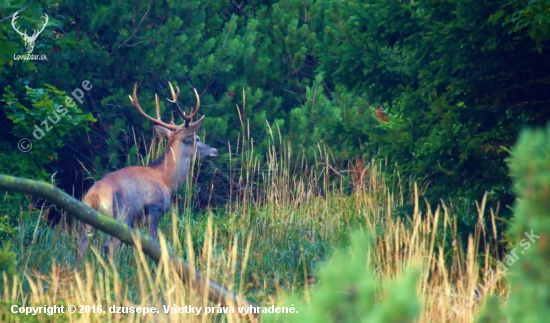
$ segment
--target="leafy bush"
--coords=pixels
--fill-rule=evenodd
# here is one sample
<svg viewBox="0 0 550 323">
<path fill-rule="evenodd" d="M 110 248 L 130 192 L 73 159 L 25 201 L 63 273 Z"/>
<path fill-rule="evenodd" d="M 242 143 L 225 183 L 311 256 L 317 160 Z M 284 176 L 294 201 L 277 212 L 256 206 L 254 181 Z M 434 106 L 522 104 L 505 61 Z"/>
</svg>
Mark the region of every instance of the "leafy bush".
<svg viewBox="0 0 550 323">
<path fill-rule="evenodd" d="M 550 119 L 549 94 L 548 26 L 548 1 L 516 1 L 507 5 L 497 0 L 478 2 L 465 0 L 408 2 L 371 0 L 321 1 L 282 0 L 277 1 L 253 0 L 239 5 L 224 0 L 171 2 L 142 1 L 138 4 L 90 2 L 83 11 L 81 1 L 70 0 L 57 7 L 35 2 L 21 16 L 21 23 L 30 29 L 44 11 L 51 18 L 34 51 L 48 54 L 48 61 L 13 61 L 12 54 L 22 50 L 21 39 L 6 22 L 0 28 L 0 38 L 6 45 L 0 49 L 0 86 L 7 108 L 0 111 L 0 128 L 8 134 L 0 139 L 0 149 L 9 152 L 0 157 L 0 171 L 15 175 L 44 179 L 56 171 L 88 169 L 92 178 L 133 163 L 146 153 L 143 144 L 153 136 L 152 125 L 131 107 L 127 98 L 136 80 L 139 84 L 139 96 L 146 112 L 154 114 L 154 93 L 161 98 L 162 118 L 170 119 L 167 80 L 181 88 L 180 104 L 194 104 L 193 86 L 197 88 L 203 105 L 205 142 L 221 151 L 215 165 L 226 173 L 242 167 L 242 160 L 234 157 L 253 140 L 255 157 L 265 157 L 272 141 L 281 146 L 286 140 L 307 151 L 309 165 L 315 162 L 313 152 L 327 149 L 336 170 L 350 161 L 386 160 L 397 167 L 400 178 L 419 182 L 422 194 L 435 204 L 442 198 L 471 205 L 489 191 L 489 206 L 511 203 L 510 184 L 504 159 L 523 125 L 543 125 Z M 87 78 L 94 86 L 83 107 L 99 120 L 86 132 L 82 126 L 55 125 L 56 137 L 41 141 L 25 156 L 15 149 L 20 136 L 31 136 L 34 124 L 56 107 L 50 103 L 54 89 L 71 89 Z M 213 195 L 221 204 L 228 199 L 222 185 L 217 185 Z M 377 104 L 385 105 L 387 122 L 374 117 Z M 14 11 L 27 5 L 22 0 L 13 0 L 5 8 Z M 475 221 L 463 221 L 466 233 Z M 59 155 L 67 156 L 63 164 L 54 162 Z M 66 191 L 74 183 L 67 175 Z"/>
<path fill-rule="evenodd" d="M 550 235 L 550 125 L 544 130 L 529 130 L 522 133 L 512 153 L 509 163 L 514 184 L 514 190 L 518 198 L 514 206 L 514 215 L 508 233 L 511 244 L 509 254 L 503 261 L 508 267 L 506 276 L 510 286 L 509 298 L 505 309 L 499 309 L 498 303 L 494 297 L 489 299 L 479 317 L 480 322 L 502 322 L 502 316 L 506 315 L 509 322 L 547 322 L 550 315 L 550 275 L 548 275 L 548 264 L 550 264 L 550 247 L 548 239 Z"/>
<path fill-rule="evenodd" d="M 0 156 L 0 165 L 2 165 L 2 172 L 30 178 L 46 180 L 50 177 L 46 170 L 46 165 L 58 158 L 57 151 L 66 144 L 73 144 L 75 139 L 72 133 L 90 130 L 86 122 L 94 122 L 95 118 L 91 114 L 83 112 L 75 101 L 64 92 L 59 90 L 53 86 L 46 84 L 44 88 L 34 89 L 26 86 L 26 95 L 23 99 L 19 99 L 9 86 L 5 87 L 2 101 L 6 104 L 5 109 L 6 116 L 14 123 L 12 134 L 15 138 L 28 138 L 32 143 L 29 151 L 22 151 L 26 146 L 18 147 L 20 151 L 13 149 L 10 153 Z"/>
<path fill-rule="evenodd" d="M 512 202 L 506 164 L 507 150 L 514 144 L 522 125 L 543 125 L 550 120 L 550 96 L 547 91 L 550 81 L 546 76 L 550 71 L 550 62 L 547 57 L 550 46 L 548 42 L 548 19 L 536 12 L 548 12 L 549 1 L 512 1 L 513 5 L 505 6 L 498 0 L 475 2 L 466 0 L 436 1 L 412 1 L 347 0 L 328 2 L 325 13 L 323 41 L 318 44 L 319 69 L 331 77 L 331 83 L 343 87 L 358 97 L 365 97 L 368 103 L 385 105 L 392 129 L 365 128 L 360 138 L 369 146 L 376 148 L 377 158 L 386 157 L 399 168 L 400 174 L 407 177 L 411 176 L 426 187 L 425 196 L 434 204 L 442 198 L 446 200 L 468 199 L 471 205 L 489 191 L 488 200 L 493 207 L 497 200 L 504 204 Z M 527 27 L 498 23 L 493 15 L 511 14 L 514 9 L 528 23 Z M 534 40 L 526 36 L 527 32 L 544 34 Z"/>
<path fill-rule="evenodd" d="M 397 281 L 379 281 L 375 276 L 375 272 L 369 259 L 369 255 L 372 242 L 364 233 L 356 232 L 352 235 L 352 242 L 348 253 L 342 250 L 335 253 L 331 258 L 328 263 L 321 267 L 318 273 L 319 284 L 311 291 L 309 304 L 301 300 L 297 295 L 291 295 L 284 306 L 296 308 L 297 314 L 272 315 L 267 317 L 267 322 L 371 322 L 415 322 L 420 311 L 420 303 L 415 291 L 419 274 L 413 270 L 408 270 L 404 276 Z"/>
<path fill-rule="evenodd" d="M 10 244 L 6 243 L 3 249 L 0 249 L 0 291 L 3 291 L 4 283 L 4 273 L 7 279 L 11 279 L 14 275 L 16 271 L 17 261 L 16 256 L 17 256 L 15 252 L 10 251 Z"/>
</svg>

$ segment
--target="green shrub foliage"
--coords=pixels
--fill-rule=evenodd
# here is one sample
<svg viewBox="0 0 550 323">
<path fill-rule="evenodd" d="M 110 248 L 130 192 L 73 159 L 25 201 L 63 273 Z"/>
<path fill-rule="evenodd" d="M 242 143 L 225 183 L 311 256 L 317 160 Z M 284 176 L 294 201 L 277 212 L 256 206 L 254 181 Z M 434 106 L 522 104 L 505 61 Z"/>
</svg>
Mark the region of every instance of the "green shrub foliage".
<svg viewBox="0 0 550 323">
<path fill-rule="evenodd" d="M 349 250 L 341 250 L 336 252 L 327 263 L 321 266 L 317 274 L 318 283 L 310 293 L 309 303 L 303 302 L 299 296 L 293 295 L 288 298 L 284 307 L 292 307 L 298 312 L 291 314 L 274 314 L 265 318 L 267 322 L 379 322 L 415 322 L 420 310 L 420 304 L 416 292 L 416 286 L 419 276 L 417 271 L 411 269 L 402 277 L 395 281 L 381 280 L 376 277 L 368 256 L 372 245 L 370 239 L 363 233 L 357 232 L 352 235 L 352 241 Z"/>
<path fill-rule="evenodd" d="M 17 264 L 16 253 L 10 250 L 10 244 L 6 243 L 2 249 L 0 249 L 0 291 L 4 291 L 4 276 L 9 280 L 15 275 L 16 269 Z"/>
<path fill-rule="evenodd" d="M 547 86 L 550 63 L 546 56 L 548 52 L 548 18 L 533 11 L 525 13 L 522 9 L 548 11 L 550 3 L 546 1 L 512 1 L 513 5 L 506 5 L 501 1 L 467 1 L 463 0 L 439 1 L 411 1 L 344 0 L 329 2 L 323 41 L 324 50 L 319 52 L 322 70 L 337 84 L 343 85 L 358 96 L 364 95 L 370 103 L 382 103 L 396 119 L 389 118 L 395 124 L 393 130 L 377 134 L 371 129 L 365 129 L 364 141 L 379 146 L 378 154 L 394 160 L 402 173 L 416 175 L 416 179 L 428 187 L 426 197 L 431 201 L 437 201 L 441 198 L 455 198 L 480 199 L 485 191 L 490 191 L 489 200 L 510 201 L 509 182 L 505 161 L 506 148 L 511 148 L 523 124 L 545 125 L 550 117 L 550 95 L 543 88 Z M 525 85 L 535 78 L 546 80 L 541 83 Z M 516 21 L 517 14 L 525 19 Z M 540 20 L 540 26 L 533 23 Z"/>
<path fill-rule="evenodd" d="M 226 172 L 241 166 L 232 154 L 239 153 L 243 137 L 254 139 L 254 155 L 264 159 L 271 142 L 291 141 L 295 151 L 305 151 L 310 160 L 319 147 L 328 148 L 334 167 L 346 167 L 349 160 L 388 159 L 402 177 L 420 182 L 424 195 L 434 203 L 441 198 L 465 201 L 478 200 L 488 190 L 490 201 L 510 202 L 509 181 L 504 160 L 522 125 L 544 125 L 550 118 L 548 27 L 548 1 L 469 1 L 465 0 L 435 1 L 326 0 L 232 1 L 143 1 L 132 3 L 86 1 L 34 2 L 17 19 L 22 30 L 37 28 L 43 13 L 50 15 L 49 24 L 37 40 L 33 54 L 48 56 L 44 61 L 15 60 L 13 56 L 24 53 L 21 37 L 11 29 L 9 15 L 27 5 L 23 0 L 10 0 L 2 7 L 0 30 L 0 94 L 4 108 L 0 112 L 1 146 L 0 169 L 8 174 L 45 179 L 56 171 L 60 182 L 69 192 L 75 183 L 74 172 L 84 166 L 95 179 L 110 171 L 142 161 L 146 153 L 144 146 L 153 135 L 151 123 L 134 110 L 127 98 L 137 80 L 141 105 L 154 116 L 154 93 L 160 95 L 163 120 L 169 120 L 173 114 L 169 102 L 168 80 L 181 89 L 180 103 L 187 108 L 194 105 L 193 87 L 197 87 L 202 103 L 201 113 L 206 115 L 202 134 L 208 144 L 221 150 L 215 165 Z M 17 142 L 24 136 L 29 136 L 48 109 L 55 109 L 61 97 L 86 80 L 94 84 L 73 116 L 81 116 L 78 124 L 61 123 L 27 155 L 17 150 Z M 382 121 L 374 115 L 378 104 L 384 105 L 388 122 Z M 220 201 L 226 201 L 225 190 L 218 185 Z"/>
<path fill-rule="evenodd" d="M 514 215 L 508 233 L 510 242 L 509 253 L 517 255 L 516 261 L 510 261 L 506 275 L 509 285 L 509 297 L 505 309 L 500 309 L 498 303 L 494 298 L 487 301 L 484 308 L 479 317 L 479 322 L 503 322 L 501 318 L 504 312 L 509 322 L 547 322 L 550 315 L 550 275 L 548 275 L 548 266 L 550 262 L 550 248 L 548 240 L 550 233 L 550 125 L 544 130 L 529 130 L 522 133 L 512 153 L 509 163 L 514 184 L 514 191 L 517 197 L 514 207 Z"/>
</svg>

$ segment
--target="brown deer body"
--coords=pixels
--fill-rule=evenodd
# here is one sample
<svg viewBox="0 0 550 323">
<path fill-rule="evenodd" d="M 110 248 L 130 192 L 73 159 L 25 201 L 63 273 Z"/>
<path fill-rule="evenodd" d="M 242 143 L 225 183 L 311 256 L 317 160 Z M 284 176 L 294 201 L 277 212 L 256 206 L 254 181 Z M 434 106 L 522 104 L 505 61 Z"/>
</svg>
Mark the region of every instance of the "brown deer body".
<svg viewBox="0 0 550 323">
<path fill-rule="evenodd" d="M 124 168 L 108 174 L 92 186 L 83 199 L 83 203 L 105 214 L 122 221 L 131 227 L 134 220 L 143 217 L 147 220 L 151 237 L 157 240 L 157 229 L 159 218 L 170 210 L 171 198 L 187 177 L 195 154 L 200 158 L 217 157 L 218 151 L 201 142 L 199 137 L 195 134 L 200 130 L 204 117 L 194 122 L 190 123 L 191 118 L 196 114 L 200 105 L 199 98 L 197 94 L 197 104 L 194 111 L 190 116 L 186 116 L 180 108 L 177 102 L 178 90 L 176 94 L 170 84 L 173 101 L 185 122 L 181 125 L 168 124 L 161 121 L 159 109 L 158 98 L 155 99 L 157 114 L 157 119 L 153 119 L 144 112 L 139 105 L 136 94 L 137 88 L 136 84 L 133 95 L 130 99 L 135 108 L 144 116 L 155 123 L 155 130 L 158 135 L 169 138 L 164 153 L 154 162 L 146 166 L 135 166 Z M 88 235 L 91 229 L 90 225 L 82 224 L 79 251 L 77 255 L 77 263 L 81 262 L 88 245 Z M 120 242 L 111 237 L 106 241 L 105 250 L 111 243 L 110 251 L 112 252 Z"/>
</svg>

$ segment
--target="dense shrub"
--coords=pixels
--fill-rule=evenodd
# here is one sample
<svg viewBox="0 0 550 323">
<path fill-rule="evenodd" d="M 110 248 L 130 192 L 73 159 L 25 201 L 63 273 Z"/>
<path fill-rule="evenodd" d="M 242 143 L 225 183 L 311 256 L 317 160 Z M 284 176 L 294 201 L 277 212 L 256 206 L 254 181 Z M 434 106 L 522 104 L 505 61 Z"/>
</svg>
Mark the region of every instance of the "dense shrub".
<svg viewBox="0 0 550 323">
<path fill-rule="evenodd" d="M 168 80 L 181 88 L 180 103 L 191 106 L 195 102 L 191 87 L 197 87 L 206 117 L 203 129 L 207 142 L 222 152 L 215 165 L 227 173 L 242 166 L 238 155 L 245 140 L 254 142 L 254 155 L 261 157 L 268 153 L 270 141 L 279 146 L 288 141 L 306 151 L 311 163 L 315 152 L 326 150 L 334 169 L 345 167 L 351 159 L 362 165 L 373 158 L 388 160 L 402 178 L 421 183 L 421 192 L 433 204 L 442 198 L 470 206 L 488 190 L 490 206 L 511 203 L 510 184 L 504 159 L 523 125 L 543 125 L 550 119 L 549 101 L 548 19 L 536 12 L 548 12 L 548 1 L 516 1 L 508 5 L 496 0 L 477 2 L 463 0 L 441 1 L 306 1 L 296 0 L 235 2 L 218 0 L 208 1 L 113 3 L 90 1 L 65 1 L 59 4 L 34 3 L 20 14 L 17 24 L 30 30 L 38 25 L 44 11 L 51 21 L 38 39 L 33 52 L 49 57 L 44 61 L 14 61 L 13 54 L 24 52 L 20 37 L 11 28 L 9 16 L 27 3 L 17 0 L 6 3 L 1 12 L 4 21 L 0 27 L 0 89 L 6 109 L 0 111 L 1 148 L 5 153 L 0 159 L 0 169 L 6 173 L 44 179 L 57 171 L 59 186 L 78 195 L 91 181 L 82 184 L 73 175 L 86 169 L 89 173 L 79 176 L 97 178 L 112 170 L 146 160 L 146 145 L 153 134 L 151 124 L 132 109 L 127 98 L 136 80 L 139 85 L 139 97 L 147 113 L 154 114 L 153 93 L 160 95 L 164 119 L 170 119 Z M 94 85 L 82 102 L 79 122 L 58 124 L 48 140 L 25 156 L 17 150 L 17 141 L 30 133 L 49 111 L 58 107 L 63 91 L 69 93 L 86 79 Z M 211 203 L 224 203 L 228 189 L 221 184 Z M 41 105 L 40 91 L 52 92 L 47 104 Z M 473 224 L 465 219 L 465 232 Z M 376 112 L 379 103 L 386 109 Z"/>
<path fill-rule="evenodd" d="M 550 277 L 548 273 L 548 265 L 550 261 L 550 248 L 548 240 L 550 233 L 550 126 L 543 130 L 530 130 L 523 133 L 512 153 L 510 160 L 511 175 L 514 181 L 514 190 L 518 198 L 514 206 L 514 216 L 508 232 L 508 238 L 511 244 L 509 248 L 509 254 L 503 261 L 508 268 L 502 268 L 509 283 L 509 297 L 505 308 L 501 309 L 496 298 L 489 299 L 479 317 L 480 322 L 503 322 L 502 317 L 506 316 L 509 322 L 546 322 L 550 314 L 549 302 L 550 298 Z"/>
<path fill-rule="evenodd" d="M 297 310 L 297 314 L 274 315 L 267 317 L 267 322 L 402 322 L 415 322 L 420 310 L 420 304 L 416 294 L 416 287 L 419 274 L 411 269 L 402 277 L 395 281 L 381 281 L 376 276 L 369 257 L 373 243 L 364 233 L 356 232 L 352 236 L 352 242 L 349 250 L 341 250 L 335 253 L 326 264 L 319 268 L 318 277 L 319 283 L 311 293 L 309 304 L 302 301 L 294 295 L 287 300 L 284 307 L 291 307 Z M 380 295 L 385 295 L 381 301 Z"/>
</svg>

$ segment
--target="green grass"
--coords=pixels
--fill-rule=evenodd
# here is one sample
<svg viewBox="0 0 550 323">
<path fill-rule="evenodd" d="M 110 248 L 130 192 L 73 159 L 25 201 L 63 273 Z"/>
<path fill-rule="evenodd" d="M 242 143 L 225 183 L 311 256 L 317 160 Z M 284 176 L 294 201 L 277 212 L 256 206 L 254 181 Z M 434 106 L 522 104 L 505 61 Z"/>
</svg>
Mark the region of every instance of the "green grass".
<svg viewBox="0 0 550 323">
<path fill-rule="evenodd" d="M 364 247 L 371 265 L 362 269 L 365 275 L 371 275 L 381 282 L 402 277 L 406 267 L 420 268 L 416 295 L 421 303 L 418 322 L 471 322 L 481 302 L 476 302 L 460 316 L 452 309 L 461 306 L 464 298 L 472 295 L 480 277 L 480 272 L 492 267 L 495 262 L 497 227 L 484 227 L 486 216 L 495 224 L 495 215 L 485 210 L 481 201 L 478 225 L 468 241 L 460 241 L 455 213 L 452 209 L 442 208 L 421 213 L 418 198 L 402 196 L 404 182 L 386 186 L 384 164 L 374 161 L 362 165 L 358 176 L 357 169 L 337 170 L 329 162 L 329 154 L 320 152 L 316 163 L 308 165 L 286 145 L 272 152 L 264 165 L 254 158 L 251 145 L 241 150 L 230 177 L 247 185 L 243 192 L 233 191 L 231 201 L 227 205 L 198 212 L 192 208 L 193 189 L 197 174 L 193 173 L 179 195 L 183 196 L 170 212 L 161 219 L 159 228 L 167 243 L 185 260 L 223 285 L 264 306 L 283 303 L 291 294 L 307 304 L 312 291 L 318 283 L 318 272 L 336 249 L 347 247 L 353 230 L 366 231 L 374 238 L 372 248 Z M 18 255 L 18 269 L 15 278 L 5 283 L 2 299 L 5 314 L 9 312 L 8 304 L 58 304 L 92 305 L 155 306 L 160 309 L 165 304 L 213 306 L 180 280 L 166 260 L 156 266 L 143 255 L 126 246 L 119 249 L 114 259 L 108 259 L 99 252 L 104 234 L 94 234 L 97 249 L 92 246 L 85 259 L 85 269 L 75 269 L 75 258 L 78 238 L 75 228 L 64 224 L 49 229 L 36 211 L 21 210 L 18 235 L 12 240 L 12 247 Z M 41 322 L 76 322 L 101 321 L 120 322 L 235 322 L 248 319 L 232 315 L 195 316 L 191 314 L 123 315 L 108 313 L 34 317 Z M 406 216 L 395 215 L 408 202 L 414 202 L 415 209 Z M 505 285 L 499 280 L 487 293 L 505 294 Z M 29 317 L 4 314 L 3 321 L 27 322 Z M 381 290 L 375 297 L 382 302 L 387 296 Z M 150 155 L 158 154 L 162 147 L 150 148 Z M 292 315 L 284 320 L 292 323 Z"/>
</svg>

